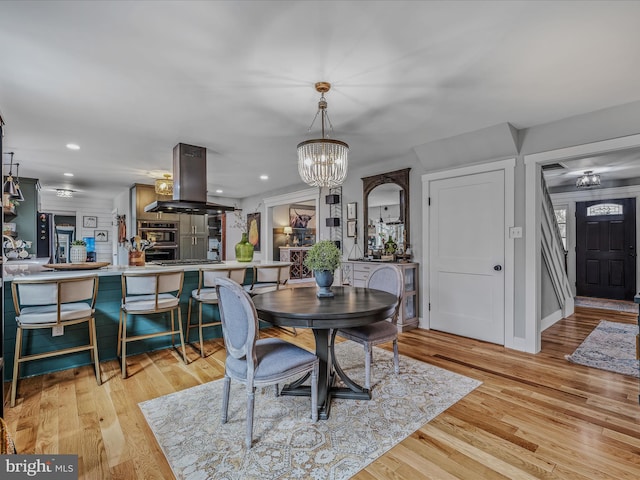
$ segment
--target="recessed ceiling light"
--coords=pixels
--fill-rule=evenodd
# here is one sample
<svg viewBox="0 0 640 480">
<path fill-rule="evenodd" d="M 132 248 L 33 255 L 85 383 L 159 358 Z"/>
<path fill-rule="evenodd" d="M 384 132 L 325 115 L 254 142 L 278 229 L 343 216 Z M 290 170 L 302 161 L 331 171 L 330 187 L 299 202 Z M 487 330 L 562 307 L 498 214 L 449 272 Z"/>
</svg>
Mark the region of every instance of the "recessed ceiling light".
<svg viewBox="0 0 640 480">
<path fill-rule="evenodd" d="M 224 190 L 218 189 L 217 188 L 216 193 L 220 194 L 224 192 L 222 191 Z"/>
<path fill-rule="evenodd" d="M 268 175 L 261 175 L 260 178 L 262 180 L 267 180 L 269 179 Z"/>
<path fill-rule="evenodd" d="M 68 143 L 66 146 L 68 149 L 73 150 L 79 150 L 80 148 L 80 146 L 76 144 L 72 143 Z"/>
<path fill-rule="evenodd" d="M 73 177 L 74 175 L 73 173 L 67 172 L 62 175 L 69 177 Z"/>
</svg>

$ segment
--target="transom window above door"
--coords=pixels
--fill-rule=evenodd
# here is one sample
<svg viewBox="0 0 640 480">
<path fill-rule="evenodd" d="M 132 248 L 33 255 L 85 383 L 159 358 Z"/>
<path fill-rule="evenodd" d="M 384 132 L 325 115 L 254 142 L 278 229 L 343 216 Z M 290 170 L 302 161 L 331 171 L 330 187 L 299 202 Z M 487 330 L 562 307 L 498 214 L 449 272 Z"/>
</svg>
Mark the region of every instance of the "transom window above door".
<svg viewBox="0 0 640 480">
<path fill-rule="evenodd" d="M 617 215 L 623 215 L 623 205 L 607 203 L 602 204 L 592 205 L 587 208 L 587 216 Z"/>
</svg>

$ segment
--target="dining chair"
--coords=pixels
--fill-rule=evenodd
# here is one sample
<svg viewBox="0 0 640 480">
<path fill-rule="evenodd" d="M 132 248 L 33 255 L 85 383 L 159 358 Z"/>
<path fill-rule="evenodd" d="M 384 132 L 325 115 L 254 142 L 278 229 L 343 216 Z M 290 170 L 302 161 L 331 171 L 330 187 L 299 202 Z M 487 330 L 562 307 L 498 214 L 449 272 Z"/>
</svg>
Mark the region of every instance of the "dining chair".
<svg viewBox="0 0 640 480">
<path fill-rule="evenodd" d="M 128 343 L 161 336 L 171 335 L 172 343 L 175 349 L 174 334 L 179 334 L 184 362 L 188 364 L 185 349 L 181 317 L 180 300 L 184 277 L 184 271 L 142 272 L 134 272 L 130 271 L 122 273 L 122 299 L 119 322 L 117 346 L 117 355 L 121 358 L 122 378 L 127 378 L 126 348 Z M 128 325 L 128 317 L 132 316 L 133 320 L 137 315 L 153 316 L 145 317 L 154 322 L 158 320 L 158 314 L 170 312 L 171 326 L 170 330 L 149 330 L 146 324 L 142 327 L 147 333 L 139 332 L 133 336 L 128 336 L 129 328 L 134 329 L 135 322 L 134 319 L 130 328 Z M 176 310 L 178 314 L 178 330 L 175 325 L 175 314 Z"/>
<path fill-rule="evenodd" d="M 373 355 L 372 350 L 373 346 L 393 341 L 394 359 L 394 373 L 399 374 L 399 357 L 397 341 L 397 323 L 403 290 L 403 281 L 401 271 L 391 266 L 383 266 L 373 271 L 368 278 L 367 288 L 385 291 L 394 295 L 398 298 L 394 312 L 391 318 L 363 326 L 339 329 L 336 335 L 363 345 L 365 353 L 365 389 L 371 389 L 371 372 Z"/>
<path fill-rule="evenodd" d="M 251 448 L 253 433 L 253 419 L 256 387 L 275 385 L 278 396 L 278 384 L 291 376 L 311 374 L 311 420 L 316 423 L 318 416 L 318 392 L 317 381 L 320 361 L 316 355 L 296 345 L 277 338 L 259 339 L 259 324 L 256 310 L 250 296 L 240 285 L 228 278 L 216 278 L 216 284 L 220 314 L 226 351 L 225 370 L 221 419 L 222 424 L 227 423 L 231 379 L 238 381 L 246 386 L 247 402 L 247 421 L 245 442 L 247 449 Z"/>
<path fill-rule="evenodd" d="M 204 358 L 203 331 L 203 327 L 211 327 L 221 325 L 220 321 L 216 320 L 208 322 L 203 322 L 203 304 L 214 305 L 218 303 L 218 299 L 215 284 L 215 278 L 230 278 L 242 286 L 244 281 L 247 267 L 241 267 L 218 268 L 206 267 L 200 267 L 199 274 L 198 288 L 192 291 L 189 301 L 187 325 L 185 335 L 187 344 L 189 341 L 189 335 L 190 329 L 198 327 L 199 336 L 200 354 Z M 197 301 L 198 307 L 198 323 L 191 324 L 192 303 Z"/>
<path fill-rule="evenodd" d="M 264 265 L 253 265 L 252 284 L 248 285 L 244 288 L 253 296 L 270 292 L 276 291 L 285 286 L 290 278 L 290 264 L 268 264 Z M 275 327 L 297 337 L 297 330 L 294 328 Z"/>
<path fill-rule="evenodd" d="M 94 364 L 97 383 L 101 384 L 95 320 L 95 304 L 98 286 L 98 275 L 86 275 L 79 277 L 69 277 L 45 280 L 16 278 L 12 282 L 12 294 L 16 315 L 15 319 L 17 323 L 15 354 L 12 384 L 10 406 L 15 406 L 20 365 L 26 362 L 60 355 L 86 351 L 90 352 L 91 360 Z M 23 354 L 23 332 L 41 329 L 65 328 L 79 323 L 88 323 L 88 343 L 82 345 L 60 348 L 42 353 L 27 355 Z M 29 338 L 27 344 L 33 343 L 34 338 Z"/>
</svg>

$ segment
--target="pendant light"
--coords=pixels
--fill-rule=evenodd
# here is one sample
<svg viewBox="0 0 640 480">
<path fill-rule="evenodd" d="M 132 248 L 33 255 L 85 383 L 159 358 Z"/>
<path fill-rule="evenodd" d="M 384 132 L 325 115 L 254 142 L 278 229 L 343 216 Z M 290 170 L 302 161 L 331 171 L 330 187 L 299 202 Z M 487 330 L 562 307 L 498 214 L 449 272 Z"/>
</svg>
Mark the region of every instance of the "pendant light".
<svg viewBox="0 0 640 480">
<path fill-rule="evenodd" d="M 591 171 L 585 171 L 583 175 L 577 179 L 576 184 L 576 188 L 589 188 L 598 187 L 601 185 L 600 178 L 600 174 L 595 174 Z"/>
<path fill-rule="evenodd" d="M 298 168 L 300 176 L 304 182 L 311 186 L 326 187 L 336 187 L 343 183 L 347 173 L 349 145 L 344 142 L 328 138 L 325 127 L 325 121 L 331 131 L 333 128 L 327 114 L 327 104 L 324 94 L 330 90 L 331 84 L 327 82 L 319 82 L 315 84 L 315 88 L 321 95 L 316 115 L 309 129 L 310 132 L 317 117 L 321 115 L 321 138 L 304 141 L 297 145 L 298 159 Z"/>
<path fill-rule="evenodd" d="M 8 195 L 10 199 L 14 199 L 16 200 L 20 199 L 24 200 L 20 191 L 17 187 L 12 174 L 13 162 L 13 158 L 14 152 L 7 152 L 7 154 L 11 156 L 9 173 L 3 185 L 3 195 Z"/>
</svg>

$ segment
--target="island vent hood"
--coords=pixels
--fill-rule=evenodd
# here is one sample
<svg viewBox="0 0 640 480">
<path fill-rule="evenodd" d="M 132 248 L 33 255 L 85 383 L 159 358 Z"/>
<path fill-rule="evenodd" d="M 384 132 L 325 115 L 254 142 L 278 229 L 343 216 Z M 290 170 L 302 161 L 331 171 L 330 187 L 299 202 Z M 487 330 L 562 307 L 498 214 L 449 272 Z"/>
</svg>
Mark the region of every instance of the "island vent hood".
<svg viewBox="0 0 640 480">
<path fill-rule="evenodd" d="M 197 215 L 212 214 L 235 210 L 233 207 L 207 202 L 207 187 L 206 148 L 180 143 L 173 148 L 173 175 L 174 187 L 172 200 L 158 200 L 144 207 L 144 212 L 184 213 Z"/>
</svg>

